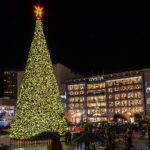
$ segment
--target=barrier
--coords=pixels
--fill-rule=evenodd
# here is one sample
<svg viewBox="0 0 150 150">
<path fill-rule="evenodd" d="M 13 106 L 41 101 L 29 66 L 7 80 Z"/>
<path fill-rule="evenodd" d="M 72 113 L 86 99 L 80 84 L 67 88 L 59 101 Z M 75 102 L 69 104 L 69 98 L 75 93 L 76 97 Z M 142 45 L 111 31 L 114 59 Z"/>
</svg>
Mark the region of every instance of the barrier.
<svg viewBox="0 0 150 150">
<path fill-rule="evenodd" d="M 26 139 L 18 139 L 10 138 L 10 147 L 13 148 L 29 147 L 33 146 L 31 147 L 35 146 L 33 147 L 40 146 L 47 146 L 47 149 L 50 150 L 51 150 L 52 140 L 48 139 L 49 140 L 40 140 Z"/>
</svg>

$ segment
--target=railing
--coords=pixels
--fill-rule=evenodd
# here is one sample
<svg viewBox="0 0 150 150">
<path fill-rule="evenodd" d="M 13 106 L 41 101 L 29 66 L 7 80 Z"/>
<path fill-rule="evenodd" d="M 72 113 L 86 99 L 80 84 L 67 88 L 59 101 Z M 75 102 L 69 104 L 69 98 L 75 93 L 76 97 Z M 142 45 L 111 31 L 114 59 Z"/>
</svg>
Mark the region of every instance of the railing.
<svg viewBox="0 0 150 150">
<path fill-rule="evenodd" d="M 11 148 L 24 147 L 39 146 L 47 146 L 49 150 L 50 148 L 51 150 L 51 146 L 52 142 L 49 138 L 49 140 L 39 140 L 25 139 L 12 139 L 11 137 L 10 142 L 10 146 Z"/>
</svg>

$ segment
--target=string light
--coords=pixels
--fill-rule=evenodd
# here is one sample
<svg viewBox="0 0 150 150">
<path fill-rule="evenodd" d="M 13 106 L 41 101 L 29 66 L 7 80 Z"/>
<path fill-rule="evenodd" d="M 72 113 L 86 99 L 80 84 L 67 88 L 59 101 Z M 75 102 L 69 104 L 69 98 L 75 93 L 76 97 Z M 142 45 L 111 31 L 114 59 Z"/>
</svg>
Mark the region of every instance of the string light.
<svg viewBox="0 0 150 150">
<path fill-rule="evenodd" d="M 43 26 L 42 21 L 38 18 L 41 16 L 41 12 L 39 9 L 37 15 L 38 17 L 36 22 L 34 35 L 29 54 L 21 87 L 19 96 L 17 102 L 16 112 L 11 125 L 11 135 L 10 133 L 11 138 L 20 138 L 24 139 L 29 138 L 40 133 L 48 131 L 53 132 L 57 132 L 60 134 L 64 134 L 67 128 L 67 124 L 65 119 L 63 107 L 59 93 L 56 80 L 53 71 L 52 64 L 48 50 L 45 37 L 43 30 Z"/>
</svg>

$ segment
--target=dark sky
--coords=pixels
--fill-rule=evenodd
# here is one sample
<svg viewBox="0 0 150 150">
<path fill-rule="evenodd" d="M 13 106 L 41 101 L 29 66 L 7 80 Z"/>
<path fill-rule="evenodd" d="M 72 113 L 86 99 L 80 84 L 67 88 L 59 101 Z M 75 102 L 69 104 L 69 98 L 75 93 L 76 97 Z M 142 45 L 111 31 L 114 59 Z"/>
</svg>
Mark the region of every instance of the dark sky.
<svg viewBox="0 0 150 150">
<path fill-rule="evenodd" d="M 148 5 L 140 3 L 115 3 L 113 0 L 112 4 L 108 2 L 99 4 L 91 1 L 83 3 L 75 1 L 67 1 L 47 0 L 40 1 L 32 0 L 7 0 L 1 2 L 0 43 L 0 66 L 1 70 L 9 68 L 24 68 L 28 53 L 32 41 L 35 24 L 35 19 L 32 12 L 32 7 L 35 2 L 41 2 L 45 6 L 46 12 L 43 20 L 44 24 L 44 29 L 53 64 L 59 62 L 67 66 L 72 69 L 72 71 L 83 74 L 87 76 L 101 74 L 102 72 L 107 73 L 129 70 L 134 69 L 138 69 L 150 67 L 150 22 L 149 24 L 150 17 Z"/>
</svg>

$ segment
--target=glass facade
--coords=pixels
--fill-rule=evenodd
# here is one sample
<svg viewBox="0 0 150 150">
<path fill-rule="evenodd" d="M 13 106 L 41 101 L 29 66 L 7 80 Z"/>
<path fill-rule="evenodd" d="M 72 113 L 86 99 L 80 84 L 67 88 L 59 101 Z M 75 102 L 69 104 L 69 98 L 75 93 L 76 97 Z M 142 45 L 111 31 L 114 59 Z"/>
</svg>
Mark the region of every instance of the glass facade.
<svg viewBox="0 0 150 150">
<path fill-rule="evenodd" d="M 94 121 L 106 120 L 108 116 L 112 116 L 117 113 L 124 114 L 131 112 L 130 113 L 130 114 L 139 113 L 143 114 L 144 112 L 144 97 L 143 80 L 142 75 L 138 72 L 137 72 L 133 74 L 127 74 L 107 75 L 102 77 L 86 78 L 78 80 L 70 81 L 67 84 L 67 100 L 68 106 L 67 108 L 68 114 L 72 114 L 72 119 L 74 116 L 74 122 L 83 121 L 87 120 Z"/>
<path fill-rule="evenodd" d="M 93 121 L 100 120 L 102 115 L 107 113 L 106 106 L 106 94 L 105 96 L 106 90 L 106 86 L 105 82 L 101 82 L 101 80 L 94 80 L 94 81 L 90 78 L 86 80 L 84 80 L 84 83 L 79 82 L 78 84 L 76 83 L 73 84 L 73 83 L 67 85 L 67 90 L 68 114 L 71 114 L 73 120 L 70 121 L 76 122 L 89 120 Z"/>
<path fill-rule="evenodd" d="M 9 126 L 14 115 L 14 110 L 15 112 L 14 108 L 16 107 L 12 106 L 8 106 L 4 105 L 5 106 L 0 106 L 0 126 Z"/>
<path fill-rule="evenodd" d="M 144 111 L 144 107 L 143 109 L 144 103 L 144 98 L 142 84 L 143 86 L 142 77 L 143 76 L 138 76 L 134 77 L 130 77 L 121 79 L 110 80 L 106 81 L 107 92 L 108 100 L 108 112 L 109 114 L 120 113 L 127 113 L 129 112 L 133 114 L 134 113 L 143 113 Z"/>
<path fill-rule="evenodd" d="M 16 99 L 17 97 L 17 72 L 13 71 L 9 71 L 7 72 L 8 71 L 4 72 L 4 97 L 8 97 Z"/>
<path fill-rule="evenodd" d="M 77 84 L 71 84 L 67 86 L 67 88 L 68 94 L 67 92 L 68 98 L 67 109 L 69 110 L 68 113 L 76 120 L 71 120 L 74 122 L 78 122 L 80 120 L 81 116 L 82 113 L 83 115 L 83 110 L 85 107 L 85 85 L 84 83 L 81 83 Z"/>
</svg>

